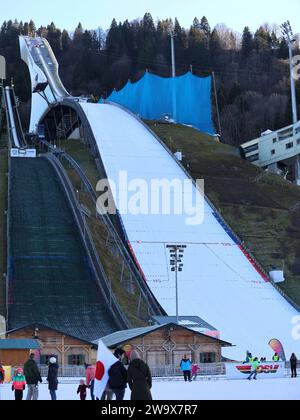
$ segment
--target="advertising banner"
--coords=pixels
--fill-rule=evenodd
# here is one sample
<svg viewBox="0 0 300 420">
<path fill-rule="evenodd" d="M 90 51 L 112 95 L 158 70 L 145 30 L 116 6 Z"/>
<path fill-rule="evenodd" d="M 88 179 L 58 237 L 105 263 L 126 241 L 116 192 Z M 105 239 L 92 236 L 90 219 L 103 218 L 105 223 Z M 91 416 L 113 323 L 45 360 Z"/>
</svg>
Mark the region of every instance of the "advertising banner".
<svg viewBox="0 0 300 420">
<path fill-rule="evenodd" d="M 261 364 L 258 368 L 258 374 L 257 379 L 264 379 L 285 378 L 285 362 L 275 362 L 277 363 L 271 362 L 266 362 Z M 249 364 L 242 364 L 226 363 L 226 373 L 227 379 L 236 379 L 238 380 L 247 379 L 250 375 L 252 371 L 252 365 L 248 363 Z"/>
<path fill-rule="evenodd" d="M 12 378 L 12 370 L 11 366 L 3 366 L 3 368 L 5 372 L 5 380 L 4 382 L 6 383 L 10 383 Z"/>
</svg>

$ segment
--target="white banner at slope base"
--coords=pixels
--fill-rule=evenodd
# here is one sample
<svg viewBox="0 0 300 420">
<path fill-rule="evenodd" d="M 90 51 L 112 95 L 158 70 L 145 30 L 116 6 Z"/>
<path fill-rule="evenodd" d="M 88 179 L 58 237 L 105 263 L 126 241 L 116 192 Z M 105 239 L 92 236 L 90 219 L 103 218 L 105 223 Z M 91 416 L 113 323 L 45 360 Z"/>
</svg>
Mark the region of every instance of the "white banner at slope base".
<svg viewBox="0 0 300 420">
<path fill-rule="evenodd" d="M 275 363 L 271 362 L 269 363 L 263 363 L 259 366 L 258 371 L 257 379 L 264 379 L 285 378 L 285 362 L 279 362 Z M 238 380 L 247 379 L 250 375 L 252 371 L 252 364 L 242 364 L 226 363 L 226 377 L 229 379 L 236 379 Z"/>
</svg>

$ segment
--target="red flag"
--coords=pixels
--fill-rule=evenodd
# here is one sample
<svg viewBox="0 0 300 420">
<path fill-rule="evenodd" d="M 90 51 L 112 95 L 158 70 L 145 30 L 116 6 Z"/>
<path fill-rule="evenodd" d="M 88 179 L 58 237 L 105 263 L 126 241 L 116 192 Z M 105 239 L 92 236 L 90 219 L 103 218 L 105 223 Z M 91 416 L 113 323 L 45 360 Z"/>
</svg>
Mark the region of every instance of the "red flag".
<svg viewBox="0 0 300 420">
<path fill-rule="evenodd" d="M 281 360 L 285 362 L 286 360 L 286 358 L 283 346 L 281 342 L 277 339 L 274 339 L 269 342 L 269 346 L 272 348 L 275 353 L 277 353 L 280 359 Z"/>
</svg>

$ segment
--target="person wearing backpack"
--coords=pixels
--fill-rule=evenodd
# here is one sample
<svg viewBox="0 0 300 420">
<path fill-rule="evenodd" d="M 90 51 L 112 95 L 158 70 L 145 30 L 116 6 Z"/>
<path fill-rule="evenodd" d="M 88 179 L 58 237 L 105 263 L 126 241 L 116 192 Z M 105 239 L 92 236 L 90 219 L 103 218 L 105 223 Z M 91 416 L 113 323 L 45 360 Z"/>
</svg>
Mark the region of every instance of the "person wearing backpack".
<svg viewBox="0 0 300 420">
<path fill-rule="evenodd" d="M 109 377 L 108 384 L 109 388 L 115 395 L 117 401 L 124 401 L 125 393 L 127 385 L 127 371 L 121 360 L 123 355 L 125 354 L 124 350 L 119 348 L 114 351 L 114 356 L 120 360 L 113 365 L 112 365 L 108 373 Z"/>
</svg>

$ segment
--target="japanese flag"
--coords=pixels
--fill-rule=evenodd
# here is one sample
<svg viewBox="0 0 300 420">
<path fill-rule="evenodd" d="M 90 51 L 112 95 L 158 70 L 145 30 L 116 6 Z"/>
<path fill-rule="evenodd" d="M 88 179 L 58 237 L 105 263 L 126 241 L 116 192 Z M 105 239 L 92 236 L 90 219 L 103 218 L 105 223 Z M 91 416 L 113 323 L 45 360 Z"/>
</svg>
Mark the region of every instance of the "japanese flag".
<svg viewBox="0 0 300 420">
<path fill-rule="evenodd" d="M 104 344 L 100 339 L 98 346 L 98 351 L 96 369 L 94 388 L 94 395 L 100 400 L 105 389 L 109 379 L 108 373 L 111 366 L 115 364 L 118 360 Z"/>
</svg>

